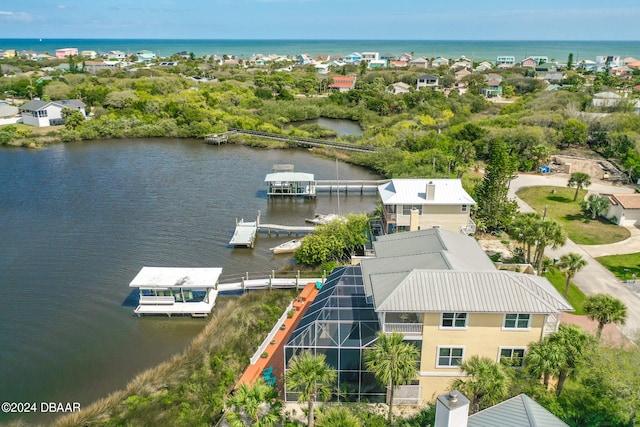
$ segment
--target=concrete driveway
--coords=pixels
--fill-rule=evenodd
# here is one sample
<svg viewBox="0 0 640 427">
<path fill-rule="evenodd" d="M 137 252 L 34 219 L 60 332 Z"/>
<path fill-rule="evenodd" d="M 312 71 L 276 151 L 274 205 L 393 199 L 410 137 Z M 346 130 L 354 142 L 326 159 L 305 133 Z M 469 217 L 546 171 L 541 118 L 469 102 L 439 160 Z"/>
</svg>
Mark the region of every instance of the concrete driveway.
<svg viewBox="0 0 640 427">
<path fill-rule="evenodd" d="M 551 258 L 558 258 L 562 255 L 572 252 L 578 253 L 587 261 L 587 265 L 576 275 L 573 281 L 585 294 L 590 295 L 601 293 L 606 293 L 614 296 L 624 302 L 627 307 L 628 318 L 626 324 L 620 327 L 624 335 L 633 340 L 637 338 L 640 331 L 640 279 L 635 283 L 630 282 L 624 283 L 619 280 L 608 270 L 595 260 L 593 256 L 599 256 L 605 252 L 609 255 L 627 253 L 640 252 L 640 230 L 635 230 L 630 238 L 623 242 L 607 245 L 581 246 L 568 239 L 564 246 L 555 250 L 547 248 L 545 255 Z M 569 174 L 535 175 L 521 174 L 510 182 L 509 196 L 517 201 L 521 212 L 534 212 L 534 210 L 514 194 L 521 188 L 536 186 L 566 186 L 569 178 Z M 609 185 L 598 182 L 591 185 L 587 188 L 590 192 L 614 193 L 634 193 L 634 189 L 629 187 Z"/>
</svg>

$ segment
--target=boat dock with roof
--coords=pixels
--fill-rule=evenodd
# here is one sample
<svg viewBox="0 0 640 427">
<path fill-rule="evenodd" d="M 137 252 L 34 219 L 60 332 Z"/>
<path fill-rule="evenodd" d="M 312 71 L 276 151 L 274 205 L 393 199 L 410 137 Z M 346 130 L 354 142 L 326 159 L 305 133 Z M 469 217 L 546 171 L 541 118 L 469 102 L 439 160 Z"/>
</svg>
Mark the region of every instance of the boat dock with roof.
<svg viewBox="0 0 640 427">
<path fill-rule="evenodd" d="M 194 317 L 206 317 L 213 308 L 218 293 L 216 286 L 223 268 L 185 268 L 163 267 L 143 267 L 130 284 L 129 288 L 139 288 L 139 304 L 133 312 L 138 315 L 147 314 L 164 314 L 170 316 L 174 314 L 188 314 Z"/>
</svg>

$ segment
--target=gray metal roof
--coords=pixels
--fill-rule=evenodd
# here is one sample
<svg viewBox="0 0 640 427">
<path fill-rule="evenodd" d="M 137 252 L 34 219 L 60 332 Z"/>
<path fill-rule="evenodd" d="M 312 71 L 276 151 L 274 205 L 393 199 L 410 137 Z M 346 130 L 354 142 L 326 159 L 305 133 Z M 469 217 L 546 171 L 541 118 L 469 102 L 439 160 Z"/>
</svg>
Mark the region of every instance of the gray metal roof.
<svg viewBox="0 0 640 427">
<path fill-rule="evenodd" d="M 267 174 L 264 181 L 267 182 L 314 182 L 314 175 L 309 173 L 291 172 L 277 172 L 273 173 Z"/>
<path fill-rule="evenodd" d="M 476 203 L 470 195 L 463 189 L 461 180 L 457 179 L 393 179 L 389 182 L 378 186 L 378 192 L 384 205 L 392 205 L 407 204 L 424 205 L 428 204 L 439 205 L 475 205 Z M 426 185 L 433 182 L 435 188 L 433 200 L 427 200 L 426 191 Z"/>
<path fill-rule="evenodd" d="M 542 406 L 524 394 L 521 394 L 470 416 L 469 415 L 467 427 L 493 427 L 498 426 L 521 427 L 568 427 L 568 425 L 562 421 Z"/>
<path fill-rule="evenodd" d="M 539 284 L 539 280 L 531 280 L 532 276 L 504 271 L 484 271 L 478 272 L 435 270 L 414 270 L 410 272 L 391 275 L 380 274 L 370 276 L 374 304 L 377 311 L 428 312 L 444 312 L 521 313 L 555 313 L 572 310 L 571 306 L 557 293 L 553 294 Z M 399 274 L 404 274 L 403 279 Z"/>
<path fill-rule="evenodd" d="M 20 109 L 24 111 L 36 111 L 44 109 L 50 105 L 57 105 L 63 108 L 78 109 L 85 108 L 86 105 L 80 100 L 74 99 L 69 100 L 48 101 L 36 100 L 32 100 L 21 106 Z"/>
<path fill-rule="evenodd" d="M 14 116 L 18 114 L 19 110 L 18 108 L 12 105 L 2 102 L 0 102 L 0 117 L 10 117 Z"/>
</svg>

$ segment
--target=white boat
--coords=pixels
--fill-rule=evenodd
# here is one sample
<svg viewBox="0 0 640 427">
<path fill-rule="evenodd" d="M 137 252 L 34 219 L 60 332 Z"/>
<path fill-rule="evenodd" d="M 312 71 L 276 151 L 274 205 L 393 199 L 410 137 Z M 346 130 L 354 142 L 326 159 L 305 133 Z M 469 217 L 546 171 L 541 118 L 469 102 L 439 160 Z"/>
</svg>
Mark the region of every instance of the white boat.
<svg viewBox="0 0 640 427">
<path fill-rule="evenodd" d="M 305 218 L 305 221 L 309 223 L 314 223 L 312 224 L 321 225 L 326 224 L 336 220 L 344 220 L 344 217 L 340 215 L 334 214 L 317 214 L 312 218 Z"/>
<path fill-rule="evenodd" d="M 295 239 L 283 243 L 277 246 L 269 249 L 275 254 L 292 253 L 296 250 L 301 246 L 302 240 L 300 239 Z"/>
<path fill-rule="evenodd" d="M 183 268 L 161 267 L 143 267 L 130 284 L 130 288 L 139 288 L 139 304 L 135 310 L 135 314 L 165 314 L 169 316 L 173 314 L 189 314 L 194 317 L 208 316 L 215 304 L 217 293 L 216 284 L 222 272 L 222 268 Z"/>
</svg>

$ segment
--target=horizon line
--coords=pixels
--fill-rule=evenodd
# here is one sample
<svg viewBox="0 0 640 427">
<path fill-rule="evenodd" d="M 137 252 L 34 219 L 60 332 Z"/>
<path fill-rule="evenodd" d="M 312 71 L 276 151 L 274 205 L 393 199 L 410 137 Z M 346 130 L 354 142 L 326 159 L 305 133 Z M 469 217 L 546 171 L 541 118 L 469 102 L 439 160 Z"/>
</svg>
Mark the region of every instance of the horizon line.
<svg viewBox="0 0 640 427">
<path fill-rule="evenodd" d="M 406 42 L 511 42 L 640 42 L 640 40 L 623 40 L 605 39 L 601 40 L 573 39 L 394 39 L 386 39 L 382 38 L 378 39 L 326 38 L 188 38 L 178 37 L 174 38 L 142 37 L 87 38 L 67 37 L 11 37 L 9 38 L 0 38 L 0 40 L 106 40 L 162 40 L 166 41 L 170 40 L 175 41 L 304 41 L 308 42 L 319 41 L 324 41 L 369 42 L 376 41 L 387 42 L 391 41 Z"/>
</svg>

